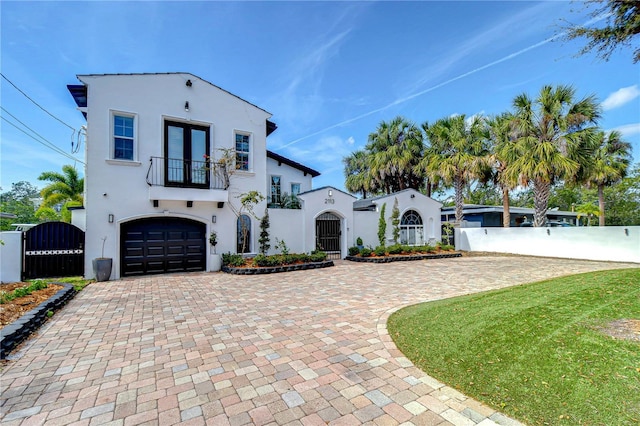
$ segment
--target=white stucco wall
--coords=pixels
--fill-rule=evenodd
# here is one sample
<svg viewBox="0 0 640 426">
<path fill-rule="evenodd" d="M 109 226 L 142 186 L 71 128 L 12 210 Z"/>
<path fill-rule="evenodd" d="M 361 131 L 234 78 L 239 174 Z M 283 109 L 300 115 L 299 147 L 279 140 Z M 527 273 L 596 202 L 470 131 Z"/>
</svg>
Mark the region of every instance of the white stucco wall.
<svg viewBox="0 0 640 426">
<path fill-rule="evenodd" d="M 267 187 L 264 194 L 268 197 L 270 194 L 270 184 L 272 175 L 281 177 L 281 194 L 291 194 L 291 183 L 300 183 L 300 193 L 312 190 L 312 176 L 300 170 L 283 163 L 280 164 L 275 160 L 271 158 L 267 158 Z"/>
<path fill-rule="evenodd" d="M 304 211 L 295 209 L 269 209 L 270 228 L 269 229 L 271 247 L 268 254 L 276 254 L 281 252 L 275 248 L 277 243 L 276 239 L 285 241 L 290 253 L 303 253 L 308 251 L 304 246 L 305 239 L 303 222 L 304 220 Z M 257 238 L 259 238 L 260 228 L 257 231 Z M 256 252 L 259 248 L 259 245 L 256 245 Z"/>
<path fill-rule="evenodd" d="M 157 75 L 95 75 L 78 77 L 88 87 L 86 163 L 85 173 L 86 243 L 85 269 L 87 277 L 92 277 L 91 260 L 100 255 L 103 236 L 107 236 L 105 247 L 105 256 L 114 258 L 114 280 L 120 277 L 119 251 L 120 225 L 133 218 L 150 217 L 161 215 L 190 218 L 207 224 L 207 236 L 212 228 L 218 232 L 217 252 L 236 251 L 236 217 L 230 209 L 228 200 L 220 210 L 216 202 L 195 200 L 191 209 L 186 206 L 188 195 L 181 201 L 159 200 L 159 207 L 153 207 L 146 178 L 151 156 L 164 157 L 164 120 L 192 123 L 210 127 L 210 155 L 215 158 L 220 156 L 218 148 L 233 148 L 235 131 L 251 134 L 251 171 L 237 172 L 232 176 L 228 196 L 233 205 L 239 206 L 238 194 L 257 189 L 266 196 L 266 122 L 270 114 L 190 74 L 161 74 Z M 133 161 L 110 160 L 113 111 L 135 114 L 135 131 L 136 149 Z M 252 249 L 257 247 L 258 222 L 252 219 Z M 266 205 L 264 201 L 254 211 L 263 212 Z M 114 223 L 108 223 L 108 214 L 114 214 Z M 189 112 L 184 111 L 185 101 L 189 101 Z M 193 82 L 191 88 L 185 85 L 187 78 Z M 212 215 L 217 215 L 216 223 L 212 224 Z"/>
<path fill-rule="evenodd" d="M 340 243 L 342 255 L 346 256 L 348 248 L 354 239 L 353 232 L 353 203 L 356 199 L 351 195 L 330 187 L 324 187 L 300 195 L 304 212 L 303 232 L 304 246 L 304 251 L 308 252 L 316 249 L 316 236 L 315 221 L 317 217 L 326 212 L 330 212 L 341 218 L 341 241 Z"/>
<path fill-rule="evenodd" d="M 363 241 L 363 246 L 374 248 L 379 245 L 377 233 L 379 217 L 379 212 L 371 211 L 354 211 L 353 216 L 354 228 L 353 239 L 349 241 L 349 247 L 355 246 L 357 238 L 360 237 Z M 391 226 L 388 220 L 388 228 Z"/>
<path fill-rule="evenodd" d="M 359 236 L 363 239 L 363 245 L 374 247 L 379 245 L 377 233 L 381 207 L 386 203 L 385 212 L 385 219 L 387 224 L 386 231 L 386 245 L 393 244 L 393 226 L 391 220 L 391 216 L 395 200 L 398 199 L 398 208 L 400 212 L 399 219 L 409 210 L 417 212 L 421 217 L 423 222 L 425 243 L 431 240 L 440 241 L 441 237 L 441 228 L 440 224 L 441 212 L 441 204 L 417 191 L 410 189 L 386 196 L 377 198 L 373 201 L 377 207 L 377 211 L 358 211 L 354 212 L 355 232 L 355 239 Z"/>
<path fill-rule="evenodd" d="M 514 228 L 463 228 L 455 230 L 456 249 L 467 251 L 481 251 L 564 258 L 640 263 L 640 227 L 636 226 L 626 227 L 614 226 L 616 227 L 568 227 Z"/>
<path fill-rule="evenodd" d="M 0 282 L 3 283 L 21 282 L 22 256 L 22 237 L 23 233 L 20 231 L 4 231 L 0 233 L 0 239 L 5 243 L 0 245 Z"/>
</svg>

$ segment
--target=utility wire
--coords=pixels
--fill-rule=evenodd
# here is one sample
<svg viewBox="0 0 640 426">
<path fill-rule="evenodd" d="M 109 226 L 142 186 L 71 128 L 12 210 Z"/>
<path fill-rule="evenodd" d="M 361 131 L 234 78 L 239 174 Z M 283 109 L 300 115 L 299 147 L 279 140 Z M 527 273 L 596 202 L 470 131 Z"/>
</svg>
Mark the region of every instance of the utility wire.
<svg viewBox="0 0 640 426">
<path fill-rule="evenodd" d="M 0 116 L 0 118 L 26 135 L 33 139 L 37 142 L 70 159 L 81 163 L 86 164 L 84 162 L 72 156 L 56 146 L 51 142 L 30 128 L 2 107 L 1 107 L 3 111 L 12 117 L 17 121 L 39 137 L 43 140 L 38 139 L 21 128 L 14 123 L 10 121 L 3 116 Z"/>
<path fill-rule="evenodd" d="M 43 111 L 53 118 L 59 122 L 72 130 L 75 135 L 76 129 L 60 119 L 43 107 L 30 97 L 10 80 L 2 73 L 0 73 L 1 76 L 19 92 L 29 100 Z M 73 133 L 72 136 L 73 138 Z"/>
</svg>

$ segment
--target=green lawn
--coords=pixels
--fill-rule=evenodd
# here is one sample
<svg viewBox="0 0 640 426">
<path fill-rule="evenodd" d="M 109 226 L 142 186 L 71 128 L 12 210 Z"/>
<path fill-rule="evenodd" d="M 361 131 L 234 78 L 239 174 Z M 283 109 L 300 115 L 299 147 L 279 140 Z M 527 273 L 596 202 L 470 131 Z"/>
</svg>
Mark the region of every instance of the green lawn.
<svg viewBox="0 0 640 426">
<path fill-rule="evenodd" d="M 640 425 L 640 342 L 614 339 L 600 331 L 600 327 L 615 319 L 640 319 L 640 269 L 626 269 L 577 275 L 495 291 L 417 305 L 400 310 L 389 318 L 388 329 L 398 348 L 427 374 L 500 411 L 530 425 Z"/>
</svg>

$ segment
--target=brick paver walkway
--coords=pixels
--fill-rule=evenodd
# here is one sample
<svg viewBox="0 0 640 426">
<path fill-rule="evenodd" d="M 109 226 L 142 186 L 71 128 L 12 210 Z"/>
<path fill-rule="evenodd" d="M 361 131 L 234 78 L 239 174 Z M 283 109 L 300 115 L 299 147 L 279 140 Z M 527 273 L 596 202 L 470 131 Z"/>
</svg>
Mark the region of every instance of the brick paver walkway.
<svg viewBox="0 0 640 426">
<path fill-rule="evenodd" d="M 512 420 L 442 384 L 416 368 L 395 348 L 386 331 L 386 319 L 391 311 L 410 304 L 513 285 L 566 274 L 631 266 L 606 263 L 514 257 L 468 257 L 380 265 L 340 262 L 335 268 L 252 277 L 205 273 L 166 275 L 91 284 L 65 307 L 3 369 L 0 378 L 2 425 L 108 425 L 169 424 L 256 425 L 353 425 L 362 424 L 469 425 L 518 424 Z"/>
</svg>

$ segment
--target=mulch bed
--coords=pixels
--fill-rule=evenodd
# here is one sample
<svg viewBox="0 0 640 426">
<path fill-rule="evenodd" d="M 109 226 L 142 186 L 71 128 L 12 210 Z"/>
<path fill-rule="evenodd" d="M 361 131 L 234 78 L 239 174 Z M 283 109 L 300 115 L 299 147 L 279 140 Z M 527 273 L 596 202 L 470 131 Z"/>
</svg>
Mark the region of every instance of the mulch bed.
<svg viewBox="0 0 640 426">
<path fill-rule="evenodd" d="M 251 275 L 268 274 L 303 270 L 324 268 L 334 266 L 333 261 L 328 260 L 321 262 L 299 263 L 270 267 L 261 267 L 253 266 L 252 261 L 247 261 L 244 266 L 239 267 L 223 266 L 221 271 L 228 273 L 239 275 Z"/>
<path fill-rule="evenodd" d="M 21 297 L 0 305 L 0 329 L 10 324 L 32 309 L 36 307 L 42 302 L 47 300 L 64 287 L 57 284 L 48 284 L 47 289 L 38 290 L 33 292 L 29 295 Z M 0 285 L 0 291 L 9 292 L 21 287 L 27 287 L 31 283 L 21 282 L 16 283 L 6 284 Z"/>
<path fill-rule="evenodd" d="M 434 259 L 461 257 L 462 253 L 450 252 L 441 252 L 439 253 L 430 253 L 422 254 L 418 253 L 414 254 L 377 256 L 372 253 L 372 256 L 368 257 L 354 256 L 348 256 L 344 259 L 355 262 L 378 263 L 387 263 L 401 261 L 414 261 L 432 259 Z"/>
</svg>

